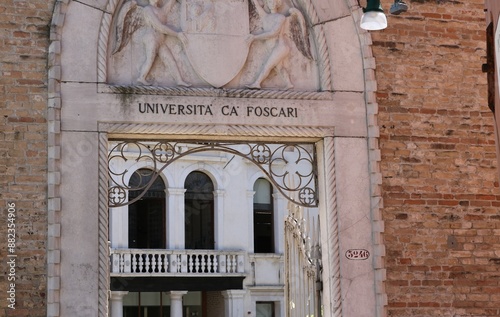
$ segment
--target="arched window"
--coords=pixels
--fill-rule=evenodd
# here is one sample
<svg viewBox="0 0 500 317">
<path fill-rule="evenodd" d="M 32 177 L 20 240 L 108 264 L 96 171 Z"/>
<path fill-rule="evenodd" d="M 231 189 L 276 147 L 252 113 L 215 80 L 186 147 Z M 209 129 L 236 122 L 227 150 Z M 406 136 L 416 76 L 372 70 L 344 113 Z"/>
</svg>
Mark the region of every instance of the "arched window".
<svg viewBox="0 0 500 317">
<path fill-rule="evenodd" d="M 273 208 L 272 193 L 273 189 L 269 181 L 263 178 L 259 178 L 254 185 L 254 193 L 255 191 L 253 208 L 254 238 L 254 253 L 274 253 L 274 233 Z"/>
<path fill-rule="evenodd" d="M 185 242 L 185 249 L 214 249 L 214 186 L 210 178 L 206 174 L 196 171 L 190 173 L 185 180 Z"/>
<path fill-rule="evenodd" d="M 142 198 L 129 206 L 129 248 L 156 249 L 164 249 L 166 244 L 165 223 L 165 185 L 161 177 L 157 177 L 152 185 Z M 151 179 L 153 175 L 153 171 L 146 169 L 138 169 L 132 176 L 129 182 L 129 186 L 137 188 L 145 186 Z M 129 191 L 129 200 L 136 198 L 140 193 L 140 191 Z"/>
</svg>

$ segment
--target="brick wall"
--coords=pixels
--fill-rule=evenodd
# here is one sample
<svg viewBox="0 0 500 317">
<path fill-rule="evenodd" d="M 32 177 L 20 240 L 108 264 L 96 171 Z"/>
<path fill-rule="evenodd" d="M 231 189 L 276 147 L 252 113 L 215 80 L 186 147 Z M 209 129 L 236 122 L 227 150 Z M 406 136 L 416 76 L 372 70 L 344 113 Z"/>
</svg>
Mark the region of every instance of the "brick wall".
<svg viewBox="0 0 500 317">
<path fill-rule="evenodd" d="M 1 284 L 0 316 L 45 316 L 46 264 L 45 250 L 47 226 L 46 204 L 47 136 L 46 110 L 47 106 L 47 74 L 46 70 L 49 27 L 52 13 L 53 1 L 39 0 L 22 1 L 10 0 L 1 0 L 0 5 L 0 183 L 0 204 L 1 208 L 0 233 L 3 238 L 0 248 L 1 267 L 4 273 Z M 11 269 L 7 264 L 7 203 L 14 203 L 16 216 L 15 281 L 16 299 L 15 310 L 8 308 L 7 293 L 10 282 L 6 278 Z"/>
<path fill-rule="evenodd" d="M 385 231 L 388 305 L 388 316 L 500 316 L 500 192 L 497 180 L 494 138 L 493 117 L 488 108 L 486 77 L 481 71 L 481 65 L 486 62 L 484 0 L 437 1 L 433 0 L 408 0 L 410 11 L 402 15 L 389 17 L 387 30 L 372 33 L 374 55 L 377 61 L 377 68 L 380 138 L 382 162 Z M 392 1 L 384 0 L 383 5 L 387 12 Z"/>
</svg>

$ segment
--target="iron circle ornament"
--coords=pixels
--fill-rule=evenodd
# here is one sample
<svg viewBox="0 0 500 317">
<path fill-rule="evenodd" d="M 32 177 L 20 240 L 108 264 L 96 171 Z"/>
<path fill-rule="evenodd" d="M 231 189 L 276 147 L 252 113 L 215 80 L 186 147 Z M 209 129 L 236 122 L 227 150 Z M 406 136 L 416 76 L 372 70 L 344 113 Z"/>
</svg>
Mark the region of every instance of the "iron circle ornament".
<svg viewBox="0 0 500 317">
<path fill-rule="evenodd" d="M 268 145 L 264 144 L 258 144 L 254 146 L 253 145 L 251 152 L 252 160 L 258 163 L 259 164 L 266 164 L 269 162 L 271 155 L 271 150 Z"/>
<path fill-rule="evenodd" d="M 109 188 L 108 193 L 109 204 L 110 206 L 123 204 L 126 200 L 127 194 L 124 188 L 119 186 L 113 186 Z"/>
<path fill-rule="evenodd" d="M 156 144 L 153 149 L 152 152 L 154 156 L 159 162 L 164 163 L 165 163 L 171 160 L 175 155 L 175 148 L 172 144 L 168 143 L 161 142 L 161 143 Z"/>
<path fill-rule="evenodd" d="M 313 189 L 309 187 L 305 187 L 305 188 L 300 189 L 299 194 L 299 200 L 302 205 L 312 205 L 316 203 L 316 193 Z"/>
</svg>

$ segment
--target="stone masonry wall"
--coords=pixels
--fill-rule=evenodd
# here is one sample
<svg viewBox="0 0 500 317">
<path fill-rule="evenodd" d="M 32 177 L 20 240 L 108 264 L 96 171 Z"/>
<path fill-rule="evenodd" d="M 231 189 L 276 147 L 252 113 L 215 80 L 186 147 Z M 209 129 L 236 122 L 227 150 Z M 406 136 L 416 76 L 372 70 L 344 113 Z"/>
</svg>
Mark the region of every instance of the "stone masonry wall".
<svg viewBox="0 0 500 317">
<path fill-rule="evenodd" d="M 47 54 L 49 39 L 49 28 L 54 1 L 40 0 L 21 1 L 17 0 L 1 0 L 0 5 L 0 158 L 0 235 L 2 236 L 0 248 L 1 267 L 3 272 L 1 282 L 0 316 L 27 316 L 34 317 L 46 315 L 46 259 L 47 219 L 46 197 L 47 179 L 47 122 L 46 118 L 47 100 Z M 9 224 L 15 224 L 15 250 L 9 250 L 7 233 Z M 9 308 L 7 298 L 12 298 L 11 283 L 15 283 L 15 309 Z M 8 218 L 9 210 L 14 217 Z M 16 206 L 9 209 L 8 204 Z"/>
<path fill-rule="evenodd" d="M 381 169 L 383 177 L 383 187 L 387 277 L 386 288 L 388 295 L 388 316 L 500 316 L 500 194 L 496 170 L 493 117 L 487 106 L 487 92 L 486 75 L 481 72 L 481 65 L 486 62 L 486 43 L 483 0 L 407 0 L 411 10 L 399 16 L 388 16 L 388 28 L 383 31 L 372 32 L 373 52 L 377 62 L 380 144 L 382 155 Z M 392 1 L 386 0 L 381 2 L 388 13 Z"/>
</svg>

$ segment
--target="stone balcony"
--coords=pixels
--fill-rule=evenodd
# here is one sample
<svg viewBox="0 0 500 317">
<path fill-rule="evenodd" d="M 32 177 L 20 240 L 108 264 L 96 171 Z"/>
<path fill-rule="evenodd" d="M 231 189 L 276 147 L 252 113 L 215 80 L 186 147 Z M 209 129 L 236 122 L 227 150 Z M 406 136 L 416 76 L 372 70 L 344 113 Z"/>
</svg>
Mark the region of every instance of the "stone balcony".
<svg viewBox="0 0 500 317">
<path fill-rule="evenodd" d="M 120 277 L 129 277 L 190 276 L 240 276 L 245 275 L 245 256 L 246 252 L 242 251 L 198 250 L 178 250 L 156 249 L 110 249 L 111 267 L 111 276 Z"/>
</svg>

